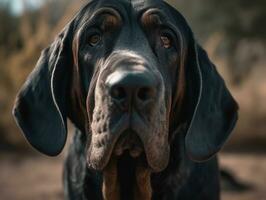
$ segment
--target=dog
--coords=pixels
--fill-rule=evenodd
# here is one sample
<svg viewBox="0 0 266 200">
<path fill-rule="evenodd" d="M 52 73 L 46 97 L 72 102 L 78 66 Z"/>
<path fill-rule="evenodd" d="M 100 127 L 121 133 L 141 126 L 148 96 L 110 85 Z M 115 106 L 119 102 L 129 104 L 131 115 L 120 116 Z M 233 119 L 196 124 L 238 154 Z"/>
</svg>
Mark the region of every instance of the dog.
<svg viewBox="0 0 266 200">
<path fill-rule="evenodd" d="M 65 198 L 71 200 L 175 200 L 218 200 L 220 195 L 219 170 L 216 154 L 226 141 L 236 123 L 238 106 L 203 48 L 197 43 L 187 22 L 179 12 L 165 2 L 157 0 L 93 0 L 88 2 L 66 26 L 50 46 L 43 51 L 36 66 L 25 82 L 16 99 L 13 112 L 16 122 L 31 145 L 45 155 L 56 156 L 61 152 L 65 144 L 67 136 L 67 117 L 75 125 L 75 132 L 64 166 L 64 184 Z"/>
</svg>

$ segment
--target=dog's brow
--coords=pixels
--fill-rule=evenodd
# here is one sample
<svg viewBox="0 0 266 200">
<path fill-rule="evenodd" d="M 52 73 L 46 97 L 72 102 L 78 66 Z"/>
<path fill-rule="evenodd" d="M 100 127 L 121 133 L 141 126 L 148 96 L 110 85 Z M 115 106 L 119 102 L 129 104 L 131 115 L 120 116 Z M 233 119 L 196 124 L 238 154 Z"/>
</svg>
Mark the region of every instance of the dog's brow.
<svg viewBox="0 0 266 200">
<path fill-rule="evenodd" d="M 122 21 L 122 19 L 121 15 L 116 9 L 108 7 L 103 7 L 105 8 L 101 8 L 94 13 L 88 21 L 88 23 L 101 22 L 102 24 L 102 29 L 105 30 L 111 27 L 115 27 L 119 25 Z"/>
<path fill-rule="evenodd" d="M 166 19 L 166 18 L 163 13 L 159 10 L 155 8 L 151 9 L 150 9 L 144 12 L 140 17 L 140 21 L 144 26 L 155 25 L 162 24 Z"/>
<path fill-rule="evenodd" d="M 107 7 L 103 7 L 105 8 L 101 8 L 94 13 L 89 20 L 89 21 L 93 21 L 100 17 L 100 16 L 107 15 L 105 16 L 110 16 L 110 18 L 108 19 L 114 19 L 112 20 L 111 20 L 112 22 L 115 19 L 117 19 L 117 21 L 122 21 L 122 18 L 120 12 L 113 8 Z M 107 19 L 109 22 L 110 20 Z"/>
</svg>

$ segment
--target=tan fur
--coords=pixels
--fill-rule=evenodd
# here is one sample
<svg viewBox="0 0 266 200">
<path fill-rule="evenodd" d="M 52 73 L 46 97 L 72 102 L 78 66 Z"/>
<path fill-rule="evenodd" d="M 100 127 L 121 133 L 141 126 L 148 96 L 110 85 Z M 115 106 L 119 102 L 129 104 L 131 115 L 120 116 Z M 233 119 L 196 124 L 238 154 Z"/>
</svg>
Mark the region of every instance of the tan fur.
<svg viewBox="0 0 266 200">
<path fill-rule="evenodd" d="M 119 200 L 120 198 L 120 188 L 117 175 L 117 159 L 113 157 L 112 157 L 109 163 L 103 172 L 103 183 L 102 188 L 103 196 L 104 200 Z M 151 200 L 152 194 L 152 190 L 150 180 L 151 171 L 146 167 L 145 167 L 140 164 L 140 165 L 137 166 L 136 171 L 136 184 L 134 190 L 134 200 Z"/>
<path fill-rule="evenodd" d="M 103 199 L 106 200 L 119 200 L 120 198 L 119 185 L 117 177 L 117 162 L 116 158 L 111 158 L 111 159 L 109 163 L 103 172 L 103 187 L 102 185 Z"/>
<path fill-rule="evenodd" d="M 137 166 L 136 173 L 136 182 L 137 184 L 135 188 L 135 200 L 151 200 L 152 194 L 152 190 L 151 186 L 150 177 L 151 173 L 149 169 L 144 167 L 140 165 L 141 166 Z"/>
</svg>

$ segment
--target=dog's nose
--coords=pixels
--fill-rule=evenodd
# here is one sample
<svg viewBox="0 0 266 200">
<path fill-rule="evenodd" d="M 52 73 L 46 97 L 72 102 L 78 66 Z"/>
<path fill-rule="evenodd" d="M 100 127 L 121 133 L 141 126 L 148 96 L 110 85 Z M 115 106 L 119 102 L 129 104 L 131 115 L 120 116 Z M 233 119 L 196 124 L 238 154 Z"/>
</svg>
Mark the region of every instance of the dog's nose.
<svg viewBox="0 0 266 200">
<path fill-rule="evenodd" d="M 106 85 L 108 86 L 110 97 L 111 95 L 112 99 L 124 106 L 128 107 L 132 104 L 136 104 L 136 106 L 141 106 L 153 101 L 156 95 L 156 90 L 157 84 L 155 77 L 150 74 L 146 72 L 127 72 L 119 71 L 113 73 L 109 75 L 106 81 Z"/>
</svg>

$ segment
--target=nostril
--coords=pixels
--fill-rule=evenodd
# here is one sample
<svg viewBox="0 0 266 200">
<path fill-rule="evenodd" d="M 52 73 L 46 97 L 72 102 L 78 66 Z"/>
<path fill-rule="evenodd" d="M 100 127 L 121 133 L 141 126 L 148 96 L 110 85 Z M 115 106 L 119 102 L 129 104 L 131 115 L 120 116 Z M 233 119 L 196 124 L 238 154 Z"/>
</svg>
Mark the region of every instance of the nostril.
<svg viewBox="0 0 266 200">
<path fill-rule="evenodd" d="M 154 93 L 153 89 L 152 89 L 148 87 L 144 87 L 139 89 L 137 94 L 137 98 L 142 101 L 146 101 L 153 98 L 154 94 Z"/>
<path fill-rule="evenodd" d="M 111 90 L 111 96 L 112 98 L 117 100 L 121 100 L 125 99 L 127 94 L 126 93 L 125 89 L 122 87 L 113 87 Z"/>
</svg>

